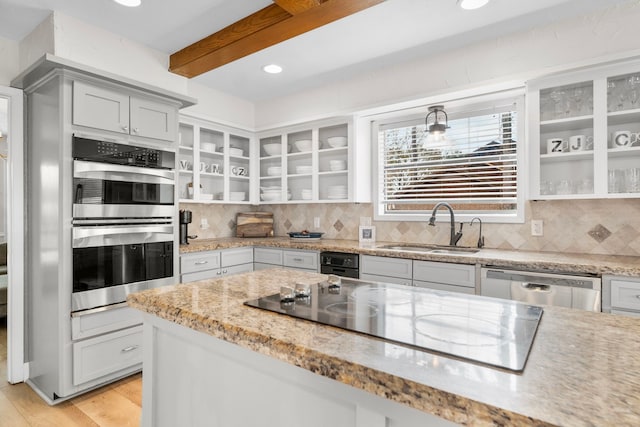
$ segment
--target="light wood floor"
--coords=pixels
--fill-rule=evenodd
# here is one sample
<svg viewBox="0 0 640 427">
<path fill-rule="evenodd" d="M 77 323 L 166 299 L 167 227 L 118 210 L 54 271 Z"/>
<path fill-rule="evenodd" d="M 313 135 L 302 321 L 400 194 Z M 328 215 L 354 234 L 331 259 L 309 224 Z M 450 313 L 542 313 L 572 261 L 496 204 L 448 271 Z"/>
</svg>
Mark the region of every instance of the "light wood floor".
<svg viewBox="0 0 640 427">
<path fill-rule="evenodd" d="M 25 426 L 52 427 L 98 426 L 113 427 L 138 426 L 140 421 L 142 388 L 142 378 L 140 373 L 57 405 L 49 406 L 26 384 L 11 385 L 6 380 L 6 364 L 7 342 L 6 318 L 0 320 L 0 427 L 21 427 Z"/>
</svg>

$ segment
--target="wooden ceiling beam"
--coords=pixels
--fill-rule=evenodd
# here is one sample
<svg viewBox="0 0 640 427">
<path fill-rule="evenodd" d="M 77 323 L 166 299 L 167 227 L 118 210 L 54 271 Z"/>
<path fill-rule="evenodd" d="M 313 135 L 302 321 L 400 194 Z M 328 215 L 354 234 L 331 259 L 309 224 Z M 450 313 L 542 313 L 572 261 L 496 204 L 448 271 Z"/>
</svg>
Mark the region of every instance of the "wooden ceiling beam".
<svg viewBox="0 0 640 427">
<path fill-rule="evenodd" d="M 267 7 L 221 30 L 171 55 L 169 71 L 190 78 L 194 77 L 261 50 L 370 7 L 380 3 L 386 0 L 320 0 L 319 4 L 304 11 L 293 15 L 276 4 Z M 284 3 L 293 3 L 293 0 Z"/>
<path fill-rule="evenodd" d="M 292 15 L 296 15 L 310 9 L 318 6 L 326 0 L 273 0 L 273 2 Z"/>
</svg>

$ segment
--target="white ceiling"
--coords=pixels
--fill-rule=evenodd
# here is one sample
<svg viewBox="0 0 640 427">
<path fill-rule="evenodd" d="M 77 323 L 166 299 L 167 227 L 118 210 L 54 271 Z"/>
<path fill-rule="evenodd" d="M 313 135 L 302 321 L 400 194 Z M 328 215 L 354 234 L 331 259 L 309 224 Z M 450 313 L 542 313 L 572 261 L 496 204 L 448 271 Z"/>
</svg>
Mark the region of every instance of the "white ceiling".
<svg viewBox="0 0 640 427">
<path fill-rule="evenodd" d="M 456 0 L 389 0 L 376 6 L 196 77 L 198 83 L 253 101 L 268 99 L 354 77 L 400 61 L 405 61 L 490 38 L 500 36 L 612 6 L 630 0 L 493 0 L 484 8 L 474 11 L 465 11 L 456 6 Z M 111 0 L 0 0 L 0 37 L 18 41 L 28 34 L 54 10 L 168 54 L 172 53 L 272 3 L 268 0 L 144 0 L 140 8 L 127 8 L 116 4 Z M 279 63 L 285 71 L 278 75 L 266 75 L 260 68 L 267 63 Z"/>
</svg>

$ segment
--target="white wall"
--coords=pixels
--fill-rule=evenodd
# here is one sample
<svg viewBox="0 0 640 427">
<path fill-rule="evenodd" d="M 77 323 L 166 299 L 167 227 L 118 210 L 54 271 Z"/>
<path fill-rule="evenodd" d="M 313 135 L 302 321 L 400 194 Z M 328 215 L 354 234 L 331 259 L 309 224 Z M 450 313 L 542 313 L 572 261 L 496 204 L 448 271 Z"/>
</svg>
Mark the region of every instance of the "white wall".
<svg viewBox="0 0 640 427">
<path fill-rule="evenodd" d="M 282 98 L 258 103 L 256 107 L 256 128 L 262 129 L 298 121 L 304 121 L 340 112 L 352 112 L 402 101 L 421 98 L 505 80 L 517 80 L 524 81 L 532 77 L 587 63 L 598 57 L 639 55 L 640 51 L 640 2 L 634 1 L 607 10 L 559 22 L 543 27 L 484 42 L 472 44 L 449 52 L 426 55 L 420 59 L 397 65 L 389 65 L 386 69 L 365 73 L 353 79 Z"/>
<path fill-rule="evenodd" d="M 19 43 L 20 53 L 20 73 L 27 68 L 46 53 L 54 54 L 55 50 L 54 13 L 44 20 L 29 34 Z"/>
<path fill-rule="evenodd" d="M 214 120 L 218 123 L 247 130 L 253 130 L 255 126 L 255 108 L 253 103 L 248 101 L 219 91 L 202 85 L 194 81 L 190 80 L 188 84 L 188 95 L 198 99 L 198 104 L 181 110 L 182 113 L 188 114 L 197 117 Z"/>
<path fill-rule="evenodd" d="M 16 42 L 0 37 L 0 86 L 9 86 L 11 81 L 19 72 L 19 46 Z"/>
</svg>

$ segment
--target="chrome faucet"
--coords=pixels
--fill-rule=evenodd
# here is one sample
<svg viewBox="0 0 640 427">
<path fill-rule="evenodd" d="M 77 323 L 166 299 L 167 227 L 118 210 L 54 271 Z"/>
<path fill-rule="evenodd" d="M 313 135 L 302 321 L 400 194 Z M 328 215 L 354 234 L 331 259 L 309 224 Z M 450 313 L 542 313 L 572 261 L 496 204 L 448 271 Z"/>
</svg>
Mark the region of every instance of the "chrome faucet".
<svg viewBox="0 0 640 427">
<path fill-rule="evenodd" d="M 484 247 L 484 237 L 482 234 L 482 222 L 480 218 L 476 217 L 475 217 L 470 221 L 470 226 L 473 226 L 473 223 L 477 220 L 479 223 L 480 228 L 479 231 L 479 235 L 477 244 L 477 248 L 481 249 L 482 248 Z"/>
<path fill-rule="evenodd" d="M 454 213 L 452 208 L 447 202 L 441 202 L 436 204 L 433 210 L 430 218 L 428 224 L 431 226 L 435 226 L 436 217 L 436 213 L 439 208 L 443 206 L 449 210 L 450 214 L 450 246 L 455 246 L 462 236 L 462 228 L 464 224 L 460 223 L 460 228 L 459 232 L 455 233 L 455 220 Z"/>
</svg>

